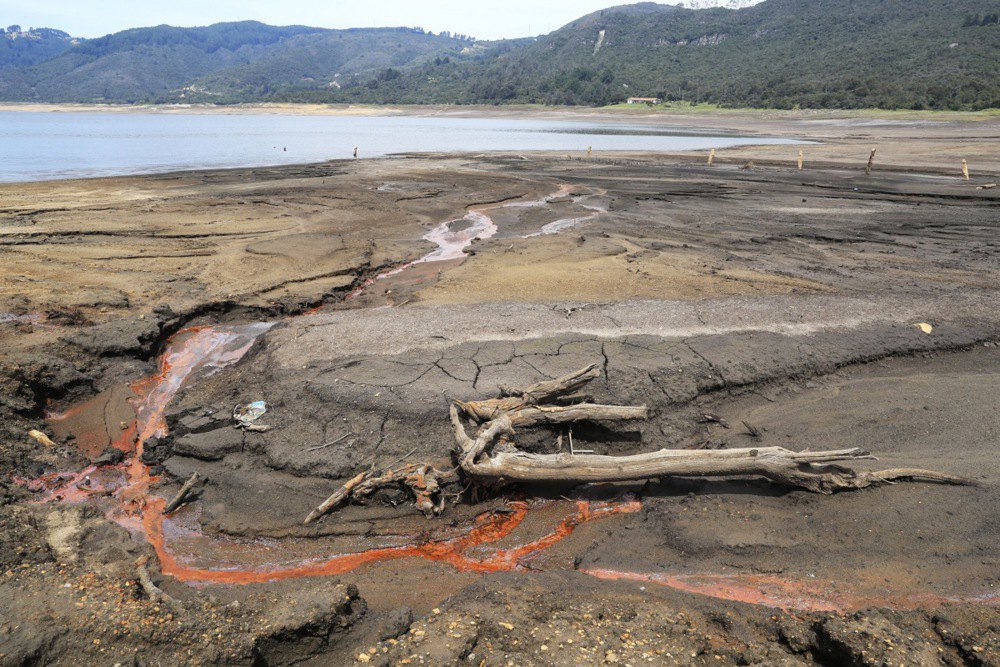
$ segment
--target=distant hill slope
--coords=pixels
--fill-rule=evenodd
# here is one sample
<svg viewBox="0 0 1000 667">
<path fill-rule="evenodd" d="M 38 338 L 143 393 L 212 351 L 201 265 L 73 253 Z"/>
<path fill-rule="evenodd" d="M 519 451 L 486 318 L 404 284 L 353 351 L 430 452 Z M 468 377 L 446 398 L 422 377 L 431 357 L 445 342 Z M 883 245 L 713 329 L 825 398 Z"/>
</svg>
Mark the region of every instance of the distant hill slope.
<svg viewBox="0 0 1000 667">
<path fill-rule="evenodd" d="M 395 103 L 529 103 L 603 105 L 635 96 L 714 103 L 726 106 L 844 108 L 862 107 L 976 109 L 1000 106 L 1000 7 L 995 0 L 733 0 L 685 0 L 743 7 L 698 9 L 642 2 L 591 13 L 543 37 L 487 43 L 403 28 L 331 30 L 298 26 L 279 28 L 252 22 L 221 24 L 204 28 L 161 27 L 132 30 L 79 44 L 44 62 L 4 70 L 0 78 L 0 100 L 119 102 L 217 102 L 294 101 Z"/>
<path fill-rule="evenodd" d="M 240 22 L 214 25 L 202 28 L 178 28 L 162 26 L 129 30 L 83 42 L 52 59 L 34 66 L 5 73 L 0 80 L 0 99 L 64 102 L 147 102 L 175 96 L 180 89 L 194 78 L 225 67 L 254 60 L 274 46 L 294 36 L 320 30 L 315 28 L 295 27 L 278 28 L 254 22 Z"/>
<path fill-rule="evenodd" d="M 336 92 L 343 81 L 360 78 L 367 83 L 401 77 L 400 69 L 459 55 L 472 45 L 468 41 L 406 28 L 376 28 L 326 31 L 296 36 L 249 62 L 226 67 L 195 79 L 186 92 L 187 99 L 202 101 L 235 101 L 265 99 L 280 95 Z"/>
<path fill-rule="evenodd" d="M 17 67 L 28 67 L 52 59 L 72 47 L 76 42 L 70 35 L 62 31 L 46 28 L 23 29 L 19 26 L 14 25 L 7 28 L 0 27 L 0 70 Z"/>
<path fill-rule="evenodd" d="M 41 64 L 6 72 L 0 79 L 0 99 L 57 102 L 165 102 L 187 100 L 225 102 L 263 100 L 283 91 L 304 88 L 327 89 L 340 73 L 356 75 L 369 70 L 408 65 L 424 56 L 462 51 L 465 41 L 406 28 L 331 30 L 301 26 L 275 27 L 255 22 L 236 22 L 197 28 L 154 27 L 130 30 L 84 42 Z"/>
<path fill-rule="evenodd" d="M 498 53 L 490 62 L 425 68 L 398 85 L 393 95 L 355 94 L 373 101 L 460 101 L 486 103 L 607 104 L 637 95 L 736 106 L 777 107 L 987 108 L 1000 106 L 1000 26 L 996 20 L 1000 7 L 995 0 L 769 0 L 738 11 L 723 9 L 690 10 L 651 2 L 597 11 L 510 53 Z"/>
<path fill-rule="evenodd" d="M 680 5 L 692 9 L 702 9 L 718 7 L 722 7 L 730 9 L 740 9 L 758 4 L 764 0 L 680 0 L 670 4 Z"/>
</svg>

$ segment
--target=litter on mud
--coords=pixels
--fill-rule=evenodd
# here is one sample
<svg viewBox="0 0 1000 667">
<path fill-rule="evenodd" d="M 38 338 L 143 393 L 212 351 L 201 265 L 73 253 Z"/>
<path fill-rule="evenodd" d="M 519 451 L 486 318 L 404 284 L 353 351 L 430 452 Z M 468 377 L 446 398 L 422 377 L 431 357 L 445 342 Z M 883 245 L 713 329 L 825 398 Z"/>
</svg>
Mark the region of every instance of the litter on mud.
<svg viewBox="0 0 1000 667">
<path fill-rule="evenodd" d="M 54 447 L 55 443 L 44 432 L 37 430 L 32 430 L 28 432 L 29 436 L 44 446 L 49 447 Z"/>
<path fill-rule="evenodd" d="M 244 405 L 237 405 L 234 409 L 233 414 L 233 418 L 236 423 L 236 427 L 246 431 L 261 432 L 265 432 L 271 429 L 271 426 L 256 423 L 267 411 L 266 402 L 261 400 L 252 402 Z"/>
</svg>

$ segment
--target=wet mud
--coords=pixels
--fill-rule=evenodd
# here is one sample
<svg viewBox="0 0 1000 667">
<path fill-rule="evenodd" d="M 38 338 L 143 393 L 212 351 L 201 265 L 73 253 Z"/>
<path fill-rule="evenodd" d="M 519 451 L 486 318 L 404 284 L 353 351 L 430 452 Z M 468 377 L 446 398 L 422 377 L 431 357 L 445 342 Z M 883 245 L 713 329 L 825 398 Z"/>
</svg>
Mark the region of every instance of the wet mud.
<svg viewBox="0 0 1000 667">
<path fill-rule="evenodd" d="M 90 661 L 136 654 L 170 663 L 183 651 L 202 663 L 411 664 L 669 664 L 997 664 L 997 396 L 1000 392 L 996 192 L 894 172 L 866 179 L 847 170 L 711 169 L 637 155 L 601 158 L 446 156 L 47 185 L 53 201 L 75 188 L 75 203 L 59 210 L 10 213 L 1 232 L 8 274 L 36 287 L 1 293 L 0 339 L 5 343 L 3 531 L 1 592 L 31 624 L 0 618 L 0 658 L 15 664 L 59 663 L 74 646 Z M 449 401 L 495 396 L 499 385 L 522 386 L 597 362 L 602 376 L 588 391 L 597 402 L 647 404 L 652 418 L 626 428 L 574 425 L 576 447 L 617 455 L 666 447 L 713 448 L 778 445 L 800 450 L 862 445 L 880 457 L 879 466 L 922 466 L 974 478 L 979 487 L 905 484 L 822 498 L 754 479 L 652 480 L 646 484 L 508 489 L 500 493 L 459 495 L 442 518 L 427 520 L 404 495 L 383 494 L 305 527 L 301 518 L 358 470 L 418 461 L 450 466 Z M 163 616 L 157 634 L 109 635 L 80 614 L 101 603 L 126 626 L 154 609 Z M 155 581 L 183 607 L 172 611 L 148 601 L 135 582 L 135 558 L 149 554 Z M 266 400 L 265 432 L 236 429 L 234 405 Z M 554 452 L 561 430 L 533 429 L 518 433 L 519 447 Z M 207 480 L 180 510 L 164 515 L 165 503 L 194 471 Z M 42 591 L 65 583 L 85 597 L 41 599 Z M 210 649 L 196 637 L 221 632 L 235 638 L 223 649 Z M 35 426 L 49 432 L 54 448 L 22 437 Z M 179 226 L 180 212 L 212 211 Z M 308 597 L 294 610 L 273 604 Z"/>
</svg>

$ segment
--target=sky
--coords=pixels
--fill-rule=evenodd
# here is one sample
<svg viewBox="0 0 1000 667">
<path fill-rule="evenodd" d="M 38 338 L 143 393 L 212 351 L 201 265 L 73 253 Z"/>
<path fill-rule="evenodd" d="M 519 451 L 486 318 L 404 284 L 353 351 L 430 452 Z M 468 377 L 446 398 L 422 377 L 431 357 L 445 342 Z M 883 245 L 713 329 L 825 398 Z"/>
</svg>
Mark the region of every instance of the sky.
<svg viewBox="0 0 1000 667">
<path fill-rule="evenodd" d="M 399 26 L 421 27 L 435 32 L 446 31 L 470 35 L 480 39 L 492 39 L 531 36 L 550 32 L 587 13 L 613 5 L 630 4 L 629 0 L 364 0 L 171 0 L 0 0 L 0 24 L 57 28 L 79 37 L 95 37 L 129 28 L 165 24 L 184 26 L 206 25 L 217 22 L 253 19 L 275 25 L 299 24 L 329 28 Z"/>
</svg>

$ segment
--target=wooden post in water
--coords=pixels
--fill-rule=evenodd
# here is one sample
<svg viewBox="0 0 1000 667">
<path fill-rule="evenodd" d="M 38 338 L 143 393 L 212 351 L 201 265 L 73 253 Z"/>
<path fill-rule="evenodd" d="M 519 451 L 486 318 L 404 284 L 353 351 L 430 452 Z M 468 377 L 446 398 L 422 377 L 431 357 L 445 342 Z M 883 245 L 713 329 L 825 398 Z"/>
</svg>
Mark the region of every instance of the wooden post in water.
<svg viewBox="0 0 1000 667">
<path fill-rule="evenodd" d="M 716 152 L 714 148 L 712 149 L 711 149 L 707 164 L 708 166 L 712 166 Z"/>
<path fill-rule="evenodd" d="M 965 181 L 970 181 L 970 175 L 966 159 L 962 159 L 962 171 L 963 177 Z"/>
<path fill-rule="evenodd" d="M 870 175 L 873 167 L 873 162 L 876 154 L 877 148 L 872 148 L 866 167 L 865 172 L 866 170 L 866 175 Z"/>
<path fill-rule="evenodd" d="M 797 167 L 800 172 L 803 168 L 803 151 L 804 150 L 800 149 L 798 155 Z"/>
</svg>

